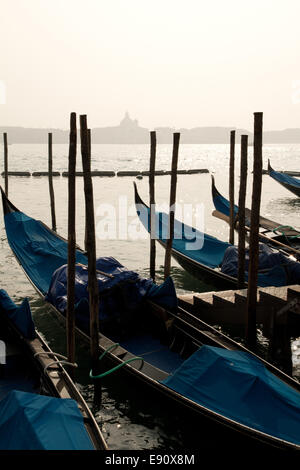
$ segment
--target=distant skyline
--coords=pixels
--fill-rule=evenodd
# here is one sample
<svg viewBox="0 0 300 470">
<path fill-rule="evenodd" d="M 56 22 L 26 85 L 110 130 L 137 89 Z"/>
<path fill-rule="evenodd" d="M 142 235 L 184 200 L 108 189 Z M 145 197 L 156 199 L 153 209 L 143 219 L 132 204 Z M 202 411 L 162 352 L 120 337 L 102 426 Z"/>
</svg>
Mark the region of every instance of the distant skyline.
<svg viewBox="0 0 300 470">
<path fill-rule="evenodd" d="M 122 144 L 145 144 L 149 143 L 149 129 L 139 126 L 138 119 L 132 119 L 127 111 L 123 118 L 117 126 L 108 126 L 91 128 L 92 134 L 92 142 L 100 144 L 112 144 L 117 143 Z M 173 138 L 174 132 L 179 131 L 181 143 L 199 143 L 206 144 L 223 143 L 228 144 L 232 127 L 211 127 L 179 128 L 164 127 L 155 128 L 158 143 L 164 144 L 173 142 Z M 69 130 L 58 129 L 15 127 L 0 126 L 0 141 L 3 141 L 4 133 L 8 134 L 7 138 L 9 143 L 46 143 L 48 140 L 48 133 L 51 131 L 54 143 L 67 143 L 69 140 Z M 291 129 L 266 131 L 263 132 L 263 139 L 264 143 L 300 143 L 300 127 Z M 251 130 L 235 128 L 236 134 L 236 143 L 240 142 L 241 135 L 246 133 L 249 137 L 248 142 L 251 146 L 253 142 L 253 133 Z"/>
<path fill-rule="evenodd" d="M 264 130 L 280 130 L 300 127 L 300 62 L 299 58 L 300 30 L 298 25 L 300 14 L 300 0 L 254 0 L 250 2 L 214 0 L 207 2 L 203 0 L 153 0 L 149 3 L 145 0 L 77 0 L 0 0 L 1 13 L 0 30 L 0 126 L 68 129 L 70 113 L 87 114 L 90 128 L 117 126 L 127 111 L 143 127 L 149 129 L 158 127 L 191 128 L 209 126 L 231 127 L 252 130 L 254 111 L 264 112 Z"/>
</svg>

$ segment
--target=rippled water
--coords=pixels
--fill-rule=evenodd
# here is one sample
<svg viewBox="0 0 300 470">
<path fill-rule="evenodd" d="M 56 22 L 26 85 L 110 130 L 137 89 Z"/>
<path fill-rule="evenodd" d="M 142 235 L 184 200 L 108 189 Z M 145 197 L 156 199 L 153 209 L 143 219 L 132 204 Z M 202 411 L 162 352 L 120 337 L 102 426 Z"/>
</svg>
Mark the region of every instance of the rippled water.
<svg viewBox="0 0 300 470">
<path fill-rule="evenodd" d="M 101 409 L 92 408 L 111 449 L 181 449 L 196 446 L 190 427 L 173 407 L 161 403 L 148 391 L 135 386 L 119 373 L 106 378 L 103 384 Z M 65 330 L 58 320 L 38 297 L 15 260 L 7 243 L 3 222 L 0 222 L 0 263 L 1 285 L 18 303 L 25 295 L 30 299 L 37 327 L 56 352 L 65 352 Z M 206 232 L 224 240 L 228 239 L 228 229 L 225 223 L 212 217 L 211 182 L 210 174 L 178 175 L 177 200 L 179 204 L 204 204 L 204 227 Z M 229 149 L 227 145 L 181 145 L 178 167 L 183 169 L 206 168 L 215 175 L 217 187 L 226 197 L 228 193 L 228 173 Z M 18 208 L 50 225 L 48 182 L 46 177 L 9 177 L 9 197 Z M 92 168 L 100 170 L 148 170 L 149 145 L 94 145 L 92 151 Z M 120 196 L 127 202 L 127 220 L 134 225 L 137 221 L 133 206 L 133 181 L 137 182 L 143 200 L 148 201 L 148 179 L 137 180 L 131 177 L 100 178 L 96 176 L 93 180 L 96 211 L 100 204 L 110 204 L 118 215 Z M 261 207 L 261 213 L 285 225 L 292 225 L 300 230 L 300 201 L 268 176 L 264 174 Z M 126 266 L 137 271 L 144 276 L 149 276 L 149 239 L 141 227 L 142 239 L 115 239 L 97 240 L 97 256 L 113 256 Z M 9 171 L 47 171 L 47 147 L 40 145 L 10 145 L 9 150 Z M 264 148 L 264 169 L 269 157 L 275 170 L 300 170 L 300 145 L 272 145 Z M 93 389 L 88 378 L 89 370 L 88 346 L 77 338 L 77 358 L 80 367 L 76 375 L 76 380 L 89 404 L 93 408 Z M 61 176 L 53 178 L 56 201 L 57 231 L 63 235 L 67 236 L 67 179 Z M 211 288 L 191 277 L 173 259 L 172 264 L 172 273 L 178 293 L 212 290 Z M 77 243 L 83 246 L 84 234 L 84 203 L 82 178 L 77 177 Z M 68 145 L 54 145 L 54 170 L 63 171 L 67 170 Z M 168 202 L 170 176 L 157 176 L 156 181 L 156 199 L 158 203 Z M 170 169 L 172 145 L 158 145 L 157 169 Z M 164 250 L 157 245 L 157 263 L 158 281 L 163 279 Z M 251 208 L 251 189 L 252 149 L 250 146 L 247 205 Z M 300 366 L 300 357 L 298 343 L 294 342 L 293 358 L 296 371 Z M 236 167 L 236 196 L 238 193 L 238 177 L 239 165 L 237 161 Z M 101 219 L 99 212 L 96 216 L 96 225 Z M 77 168 L 81 170 L 80 153 Z M 1 162 L 4 156 L 0 153 Z M 239 152 L 237 145 L 237 160 Z"/>
</svg>

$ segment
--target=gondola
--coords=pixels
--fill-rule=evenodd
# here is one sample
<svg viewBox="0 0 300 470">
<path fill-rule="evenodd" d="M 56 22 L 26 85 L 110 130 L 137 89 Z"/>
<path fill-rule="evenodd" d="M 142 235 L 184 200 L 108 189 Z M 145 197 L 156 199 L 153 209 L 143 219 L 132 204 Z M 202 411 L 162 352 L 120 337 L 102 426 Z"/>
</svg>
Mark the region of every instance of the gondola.
<svg viewBox="0 0 300 470">
<path fill-rule="evenodd" d="M 205 233 L 203 233 L 180 222 L 175 219 L 174 230 L 174 237 L 172 247 L 172 255 L 185 270 L 198 279 L 223 290 L 230 289 L 235 289 L 237 285 L 237 269 L 238 265 L 237 260 L 238 255 L 237 248 L 229 243 L 220 240 Z M 290 260 L 276 250 L 269 249 L 262 245 L 260 249 L 261 253 L 260 260 L 260 268 L 258 274 L 258 286 L 262 287 L 275 286 L 280 286 L 297 284 L 300 278 L 300 265 L 293 260 Z M 150 211 L 148 207 L 139 196 L 136 184 L 134 182 L 136 208 L 140 219 L 145 228 L 150 232 Z M 156 213 L 156 227 L 155 236 L 157 240 L 162 246 L 166 246 L 166 237 L 168 225 L 168 217 L 162 213 Z M 194 249 L 195 245 L 198 241 L 202 242 L 199 249 Z M 245 285 L 247 285 L 247 271 L 245 271 L 245 276 L 246 280 Z M 285 267 L 282 266 L 283 262 Z"/>
<path fill-rule="evenodd" d="M 197 416 L 200 425 L 195 432 L 208 443 L 208 429 L 212 427 L 211 446 L 221 449 L 223 439 L 234 439 L 235 444 L 244 444 L 247 448 L 284 449 L 300 450 L 300 384 L 293 379 L 248 351 L 247 349 L 179 307 L 170 310 L 161 305 L 164 298 L 147 296 L 141 299 L 135 311 L 126 310 L 127 301 L 126 288 L 132 289 L 135 285 L 132 278 L 127 284 L 124 277 L 119 290 L 116 281 L 112 288 L 106 290 L 104 298 L 99 294 L 99 301 L 110 303 L 121 299 L 122 313 L 127 319 L 127 325 L 114 317 L 111 325 L 100 318 L 99 349 L 112 366 L 111 371 L 119 369 L 131 379 L 148 388 L 148 400 L 167 400 L 168 404 L 184 411 L 188 426 L 188 416 Z M 5 224 L 8 242 L 18 262 L 39 294 L 49 299 L 49 286 L 67 260 L 67 242 L 40 222 L 32 219 L 14 207 L 2 192 Z M 79 301 L 76 316 L 76 329 L 85 339 L 90 340 L 82 319 L 82 305 Z M 104 284 L 109 274 L 108 282 L 116 280 L 116 274 L 102 272 L 98 277 Z M 77 262 L 84 267 L 84 253 L 77 251 Z M 55 270 L 52 280 L 46 279 L 45 269 Z M 64 317 L 65 312 L 50 304 L 58 316 Z M 127 277 L 127 273 L 119 263 L 117 271 Z M 96 377 L 103 377 L 110 371 L 104 371 Z M 96 380 L 93 371 L 89 374 Z M 161 286 L 156 286 L 155 291 L 160 290 Z M 281 422 L 279 429 L 275 423 Z M 170 297 L 170 290 L 165 296 Z M 111 331 L 110 337 L 105 332 Z"/>
<path fill-rule="evenodd" d="M 66 358 L 53 352 L 35 328 L 32 318 L 29 302 L 26 298 L 19 307 L 14 303 L 5 290 L 1 289 L 0 294 L 0 450 L 7 450 L 106 450 L 107 446 L 102 434 L 88 406 L 64 367 L 67 363 Z"/>
<path fill-rule="evenodd" d="M 260 215 L 259 224 L 261 228 L 260 235 L 262 241 L 280 249 L 284 250 L 289 254 L 293 254 L 298 260 L 300 253 L 300 232 L 292 227 L 290 226 L 285 226 L 279 223 L 261 216 Z M 223 196 L 220 193 L 216 187 L 214 177 L 212 174 L 212 197 L 215 208 L 213 215 L 229 223 L 230 205 L 229 201 Z M 251 211 L 247 208 L 245 208 L 245 217 L 246 221 L 245 225 L 250 229 L 251 219 Z M 234 213 L 235 221 L 237 221 L 238 210 L 238 206 L 234 204 Z M 237 224 L 235 224 L 236 228 Z"/>
<path fill-rule="evenodd" d="M 289 191 L 296 195 L 298 197 L 300 197 L 300 181 L 299 179 L 289 175 L 288 174 L 276 171 L 271 167 L 270 160 L 268 160 L 268 173 L 273 179 L 279 183 Z"/>
<path fill-rule="evenodd" d="M 225 274 L 221 272 L 220 265 L 223 259 L 226 249 L 231 245 L 216 238 L 208 235 L 199 233 L 199 240 L 205 241 L 205 250 L 193 250 L 189 251 L 185 249 L 185 243 L 191 241 L 185 238 L 184 233 L 180 239 L 173 238 L 172 255 L 182 268 L 197 279 L 205 282 L 217 288 L 228 289 L 236 288 L 237 279 L 233 277 Z M 139 194 L 135 183 L 134 182 L 135 203 L 139 217 L 148 232 L 150 233 L 150 221 L 149 216 L 150 214 L 148 206 L 144 203 Z M 162 232 L 158 227 L 167 223 L 164 216 L 164 220 L 158 221 L 156 229 L 156 239 L 164 248 L 166 244 Z M 179 226 L 179 232 L 183 229 Z M 159 218 L 163 219 L 162 214 Z"/>
</svg>

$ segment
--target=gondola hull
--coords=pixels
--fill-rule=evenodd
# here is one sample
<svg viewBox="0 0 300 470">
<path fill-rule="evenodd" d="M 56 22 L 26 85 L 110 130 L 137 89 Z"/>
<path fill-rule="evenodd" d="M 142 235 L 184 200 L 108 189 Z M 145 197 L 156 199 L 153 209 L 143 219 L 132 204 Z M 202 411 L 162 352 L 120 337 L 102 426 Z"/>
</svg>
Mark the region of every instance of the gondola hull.
<svg viewBox="0 0 300 470">
<path fill-rule="evenodd" d="M 190 274 L 194 277 L 216 288 L 224 289 L 232 289 L 237 287 L 237 279 L 224 273 L 218 268 L 213 268 L 206 264 L 200 262 L 190 256 L 188 252 L 180 251 L 174 247 L 175 243 L 173 243 L 171 254 L 176 261 Z M 134 182 L 135 202 L 138 214 L 141 209 L 148 212 L 148 208 L 139 195 L 136 184 Z M 166 242 L 158 234 L 157 239 L 161 246 L 166 247 Z M 224 243 L 224 244 L 224 250 L 231 245 Z M 146 228 L 150 231 L 150 223 Z M 213 241 L 215 239 L 211 237 Z"/>
<path fill-rule="evenodd" d="M 286 189 L 291 192 L 298 197 L 300 197 L 300 180 L 287 174 L 278 172 L 274 170 L 271 166 L 270 161 L 268 161 L 268 173 L 270 177 L 271 177 L 280 184 Z"/>
<path fill-rule="evenodd" d="M 212 269 L 204 265 L 198 263 L 174 249 L 172 249 L 172 254 L 173 258 L 177 261 L 179 265 L 191 275 L 197 279 L 207 284 L 212 286 L 217 289 L 235 289 L 237 286 L 237 279 L 227 275 L 223 273 L 219 270 Z M 165 248 L 165 243 L 159 239 L 159 243 Z"/>
<path fill-rule="evenodd" d="M 0 337 L 5 345 L 6 357 L 4 364 L 0 361 L 0 426 L 0 449 L 5 450 L 107 450 L 107 445 L 99 428 L 85 401 L 68 373 L 63 366 L 67 359 L 53 352 L 41 336 L 35 329 L 31 319 L 25 323 L 28 316 L 29 305 L 26 298 L 20 307 L 15 306 L 4 290 L 0 291 Z M 4 423 L 10 409 L 10 422 L 14 427 L 14 418 L 16 422 L 13 438 L 6 438 L 6 431 L 4 435 L 4 441 L 1 437 Z M 41 432 L 39 415 L 30 422 L 30 417 L 33 413 L 30 403 L 34 403 L 43 410 L 44 415 Z M 69 418 L 67 408 L 72 404 L 77 415 L 76 420 L 82 420 L 82 425 L 76 424 Z M 23 419 L 18 417 L 18 413 L 28 413 L 28 422 L 25 423 L 24 432 L 21 424 Z M 53 429 L 53 423 L 57 428 L 57 434 Z M 9 306 L 9 310 L 5 310 L 5 305 Z M 56 421 L 56 408 L 58 413 Z M 16 418 L 12 413 L 13 408 Z"/>
<path fill-rule="evenodd" d="M 200 280 L 204 280 L 210 285 L 222 290 L 237 288 L 238 284 L 237 274 L 238 268 L 238 260 L 237 247 L 195 229 L 180 222 L 175 219 L 174 224 L 175 235 L 172 242 L 172 247 L 171 254 L 179 263 L 183 267 L 192 275 Z M 259 287 L 264 287 L 275 286 L 280 287 L 285 285 L 298 283 L 300 277 L 299 264 L 293 265 L 294 260 L 285 258 L 283 254 L 261 245 L 260 250 L 260 255 L 258 277 L 257 283 Z M 138 193 L 136 184 L 134 182 L 136 208 L 141 222 L 150 234 L 150 210 L 140 197 Z M 155 217 L 156 221 L 155 234 L 156 239 L 162 246 L 166 246 L 167 229 L 168 225 L 166 214 L 156 212 Z M 281 265 L 291 263 L 286 272 Z M 248 272 L 246 268 L 244 285 L 246 288 Z M 186 233 L 193 234 L 193 239 L 185 236 Z M 247 262 L 248 253 L 246 253 L 245 261 Z M 198 242 L 202 240 L 202 245 Z"/>
<path fill-rule="evenodd" d="M 184 410 L 188 410 L 211 423 L 214 427 L 214 437 L 217 441 L 216 448 L 220 445 L 220 432 L 230 432 L 237 436 L 249 447 L 261 446 L 296 449 L 300 446 L 294 442 L 283 439 L 262 431 L 236 419 L 220 413 L 203 403 L 190 398 L 181 392 L 166 385 L 165 381 L 173 375 L 166 367 L 159 367 L 149 359 L 149 353 L 137 353 L 133 346 L 132 339 L 142 339 L 142 344 L 144 348 L 144 338 L 139 336 L 128 339 L 130 346 L 126 347 L 122 341 L 118 343 L 100 331 L 99 340 L 99 350 L 104 353 L 106 358 L 113 367 L 120 366 L 123 373 L 145 385 L 167 399 L 169 403 L 176 403 Z M 184 356 L 188 350 L 188 358 L 193 357 L 195 352 L 202 352 L 203 346 L 217 348 L 218 351 L 235 351 L 244 353 L 253 357 L 247 350 L 215 329 L 196 318 L 191 314 L 179 308 L 175 311 L 171 312 L 151 301 L 147 301 L 142 308 L 143 318 L 136 326 L 142 330 L 149 324 L 149 328 L 154 331 L 154 339 L 166 356 L 174 358 L 184 365 L 186 360 Z M 300 385 L 291 378 L 279 371 L 268 363 L 262 362 L 281 382 L 292 388 L 298 397 Z M 14 251 L 14 246 L 8 235 L 8 240 L 17 259 L 36 290 L 44 297 L 44 294 L 29 275 L 30 270 L 24 266 L 24 261 Z M 180 348 L 181 354 L 171 350 L 178 338 L 183 338 L 185 347 Z M 4 213 L 11 214 L 15 210 L 10 207 L 3 192 Z M 77 331 L 89 342 L 89 335 L 77 323 Z M 51 305 L 57 315 L 64 319 L 64 313 Z M 35 249 L 39 248 L 34 244 Z"/>
<path fill-rule="evenodd" d="M 292 227 L 288 226 L 283 226 L 282 224 L 266 218 L 260 215 L 259 224 L 262 231 L 260 233 L 261 241 L 267 243 L 276 248 L 284 250 L 288 253 L 298 255 L 297 251 L 300 247 L 300 232 Z M 229 224 L 229 219 L 230 205 L 228 200 L 223 196 L 220 193 L 216 188 L 214 176 L 212 176 L 212 198 L 216 211 L 212 212 L 214 216 L 221 218 Z M 251 212 L 247 207 L 245 210 L 246 224 L 244 224 L 250 228 L 251 222 Z M 238 206 L 235 205 L 234 209 L 234 213 L 237 223 Z M 238 229 L 238 225 L 236 222 L 235 225 L 236 230 Z"/>
</svg>

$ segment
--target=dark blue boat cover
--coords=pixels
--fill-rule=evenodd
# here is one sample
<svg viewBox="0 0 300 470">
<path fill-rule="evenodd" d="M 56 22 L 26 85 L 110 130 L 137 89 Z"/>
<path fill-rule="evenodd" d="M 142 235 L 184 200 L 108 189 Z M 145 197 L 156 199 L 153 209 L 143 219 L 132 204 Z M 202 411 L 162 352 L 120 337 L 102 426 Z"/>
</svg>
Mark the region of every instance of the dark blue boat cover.
<svg viewBox="0 0 300 470">
<path fill-rule="evenodd" d="M 279 252 L 260 242 L 259 247 L 259 264 L 258 283 L 260 287 L 269 286 L 280 286 L 296 284 L 300 283 L 300 263 L 293 260 Z M 223 262 L 221 268 L 222 272 L 236 278 L 238 274 L 238 247 L 230 246 L 225 253 Z M 245 263 L 245 280 L 247 281 L 248 277 L 249 259 L 249 250 L 246 250 Z"/>
<path fill-rule="evenodd" d="M 208 346 L 202 346 L 171 375 L 163 381 L 165 385 L 188 398 L 209 409 L 223 416 L 257 430 L 295 444 L 300 444 L 300 394 L 266 369 L 263 363 L 250 354 L 243 351 L 231 351 L 220 348 Z"/>
<path fill-rule="evenodd" d="M 177 237 L 173 241 L 173 248 L 190 258 L 202 264 L 211 268 L 221 267 L 222 272 L 233 277 L 237 278 L 238 262 L 237 247 L 208 235 L 202 233 L 175 220 L 175 233 Z M 261 271 L 258 276 L 258 285 L 262 287 L 269 286 L 281 286 L 300 282 L 300 263 L 291 260 L 280 253 L 275 252 L 265 245 L 261 244 L 260 267 Z M 162 234 L 167 233 L 167 215 L 162 213 L 156 213 L 156 237 L 165 242 Z M 150 210 L 143 204 L 137 204 L 137 211 L 141 221 L 146 229 L 150 229 Z M 195 239 L 199 240 L 203 239 L 203 245 L 201 249 L 196 250 L 186 249 L 186 243 L 191 243 L 191 239 L 186 237 L 184 233 L 192 233 L 193 230 L 195 234 Z M 218 198 L 219 210 L 226 214 L 229 209 L 226 199 L 221 196 Z M 247 252 L 246 259 L 246 266 L 245 279 L 247 282 L 249 256 Z"/>
<path fill-rule="evenodd" d="M 67 275 L 67 263 L 68 253 L 67 242 L 61 238 L 41 222 L 33 219 L 21 212 L 13 212 L 5 215 L 5 223 L 8 241 L 17 258 L 28 276 L 35 286 L 45 295 L 47 300 L 57 307 L 63 314 L 66 309 Z M 151 298 L 164 307 L 174 309 L 177 305 L 177 298 L 175 288 L 171 278 L 167 279 L 162 286 L 156 286 L 152 280 L 142 279 L 137 273 L 128 270 L 113 258 L 99 258 L 97 262 L 97 269 L 113 276 L 113 278 L 98 273 L 98 284 L 101 297 L 99 308 L 99 315 L 102 322 L 119 318 L 122 312 L 124 322 L 134 309 L 138 307 L 145 298 Z M 87 257 L 77 249 L 76 256 L 77 269 L 76 274 L 76 318 L 80 327 L 88 331 L 89 327 L 87 278 Z M 118 287 L 118 296 L 115 295 L 115 291 Z"/>
<path fill-rule="evenodd" d="M 84 426 L 82 416 L 75 401 L 71 399 L 62 399 L 13 390 L 0 403 L 0 450 L 93 450 L 94 448 L 89 436 Z"/>
<path fill-rule="evenodd" d="M 14 323 L 23 336 L 28 339 L 35 339 L 35 328 L 28 299 L 26 298 L 23 300 L 21 305 L 17 306 L 13 301 L 5 290 L 0 289 L 0 312 L 8 316 Z"/>
<path fill-rule="evenodd" d="M 13 252 L 19 261 L 29 278 L 33 283 L 43 294 L 47 294 L 50 284 L 52 275 L 57 268 L 67 263 L 68 257 L 68 249 L 67 242 L 59 237 L 58 235 L 47 227 L 40 221 L 33 219 L 22 212 L 11 212 L 10 214 L 6 214 L 4 218 L 8 242 Z M 77 251 L 76 256 L 76 261 L 80 263 L 87 264 L 87 258 L 81 252 Z"/>
<path fill-rule="evenodd" d="M 224 198 L 218 191 L 216 196 L 216 193 L 213 197 L 213 202 L 216 209 L 218 211 L 229 217 L 230 213 L 230 205 L 229 201 L 225 198 Z M 238 213 L 238 206 L 234 204 L 234 216 L 236 217 Z M 249 225 L 248 221 L 245 225 Z"/>
<path fill-rule="evenodd" d="M 141 278 L 136 272 L 128 270 L 112 257 L 103 257 L 98 259 L 96 264 L 99 294 L 99 320 L 102 327 L 107 323 L 112 323 L 126 325 L 131 319 L 133 314 L 140 306 L 146 298 L 151 299 L 160 305 L 172 310 L 177 307 L 177 298 L 175 288 L 172 279 L 169 278 L 160 286 L 155 285 L 152 280 Z M 75 307 L 76 319 L 81 328 L 88 331 L 89 325 L 89 304 L 88 281 L 88 271 L 86 266 L 80 265 L 76 265 L 75 288 Z M 60 312 L 64 313 L 67 307 L 67 265 L 63 265 L 54 272 L 46 300 L 53 304 Z M 105 272 L 108 276 L 101 274 L 101 272 Z"/>
<path fill-rule="evenodd" d="M 211 268 L 216 268 L 221 264 L 225 251 L 231 245 L 228 243 L 220 240 L 214 237 L 204 233 L 175 219 L 174 224 L 174 231 L 173 248 L 182 254 L 202 264 Z M 155 231 L 156 239 L 166 242 L 168 231 L 168 218 L 167 214 L 161 212 L 156 214 L 156 224 Z M 150 232 L 151 228 L 150 219 L 150 209 L 143 204 L 136 204 L 138 214 L 141 221 L 145 228 Z"/>
<path fill-rule="evenodd" d="M 295 187 L 296 188 L 300 189 L 300 180 L 287 174 L 276 171 L 272 169 L 272 170 L 269 171 L 269 175 L 277 181 L 283 184 L 287 184 Z"/>
</svg>

